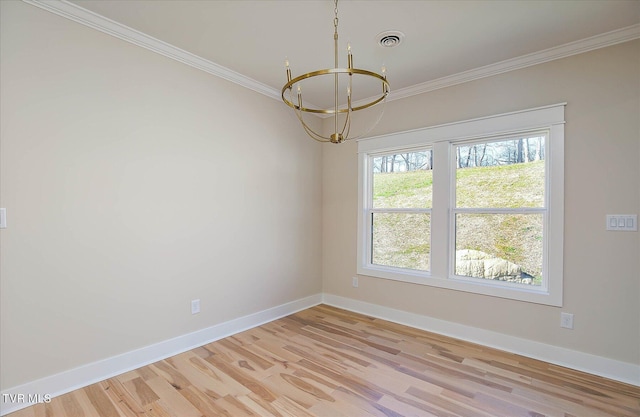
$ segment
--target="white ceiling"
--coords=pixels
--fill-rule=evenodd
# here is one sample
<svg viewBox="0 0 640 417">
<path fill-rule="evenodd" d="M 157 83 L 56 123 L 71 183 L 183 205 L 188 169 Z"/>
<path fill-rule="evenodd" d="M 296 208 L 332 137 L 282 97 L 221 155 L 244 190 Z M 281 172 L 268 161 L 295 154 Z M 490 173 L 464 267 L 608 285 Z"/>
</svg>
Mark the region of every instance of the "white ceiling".
<svg viewBox="0 0 640 417">
<path fill-rule="evenodd" d="M 341 65 L 346 67 L 346 43 L 351 43 L 356 67 L 379 72 L 382 65 L 386 66 L 392 92 L 500 62 L 513 59 L 612 31 L 636 25 L 640 22 L 640 0 L 505 0 L 499 1 L 477 0 L 468 1 L 342 0 L 338 3 Z M 288 57 L 294 77 L 308 71 L 333 67 L 333 2 L 329 0 L 167 0 L 161 1 L 139 0 L 72 0 L 72 3 L 229 69 L 271 87 L 279 92 L 286 80 L 284 62 Z M 402 44 L 394 48 L 384 48 L 376 44 L 376 34 L 387 30 L 398 30 L 407 34 Z"/>
</svg>

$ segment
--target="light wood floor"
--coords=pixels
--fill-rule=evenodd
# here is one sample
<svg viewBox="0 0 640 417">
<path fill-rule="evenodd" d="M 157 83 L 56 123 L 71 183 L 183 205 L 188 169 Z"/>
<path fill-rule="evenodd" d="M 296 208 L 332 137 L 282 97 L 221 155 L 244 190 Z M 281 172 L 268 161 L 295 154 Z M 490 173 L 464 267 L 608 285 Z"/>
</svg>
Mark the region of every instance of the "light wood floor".
<svg viewBox="0 0 640 417">
<path fill-rule="evenodd" d="M 155 416 L 167 417 L 236 416 L 428 416 L 560 416 L 567 417 L 640 416 L 640 388 L 619 383 L 545 363 L 326 306 L 321 305 L 53 399 L 50 403 L 36 405 L 14 413 L 10 417 Z"/>
</svg>

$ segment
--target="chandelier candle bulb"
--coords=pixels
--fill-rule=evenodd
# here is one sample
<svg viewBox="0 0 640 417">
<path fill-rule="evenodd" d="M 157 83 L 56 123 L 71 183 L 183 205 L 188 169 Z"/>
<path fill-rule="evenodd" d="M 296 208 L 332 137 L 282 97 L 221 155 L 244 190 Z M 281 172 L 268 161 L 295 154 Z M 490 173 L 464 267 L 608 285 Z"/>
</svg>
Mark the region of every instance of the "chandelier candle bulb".
<svg viewBox="0 0 640 417">
<path fill-rule="evenodd" d="M 287 82 L 290 82 L 291 80 L 291 70 L 290 68 L 288 59 L 285 60 L 286 72 L 287 78 Z"/>
<path fill-rule="evenodd" d="M 386 67 L 383 63 L 383 65 L 381 69 L 383 79 L 386 80 Z M 382 86 L 383 90 L 383 94 L 386 95 L 388 94 L 388 86 L 387 84 L 383 84 Z"/>
</svg>

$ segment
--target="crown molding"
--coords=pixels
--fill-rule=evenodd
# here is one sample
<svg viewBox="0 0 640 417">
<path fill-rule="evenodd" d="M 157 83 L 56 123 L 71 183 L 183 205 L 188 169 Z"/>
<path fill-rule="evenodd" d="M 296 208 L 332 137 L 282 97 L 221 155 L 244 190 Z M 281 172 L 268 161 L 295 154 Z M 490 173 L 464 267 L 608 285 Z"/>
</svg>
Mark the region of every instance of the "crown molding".
<svg viewBox="0 0 640 417">
<path fill-rule="evenodd" d="M 616 30 L 533 53 L 466 71 L 397 90 L 391 92 L 388 101 L 400 99 L 480 79 L 532 66 L 610 46 L 640 38 L 640 23 L 628 27 Z"/>
<path fill-rule="evenodd" d="M 280 92 L 267 85 L 191 53 L 112 20 L 64 0 L 22 0 L 24 2 L 48 11 L 89 27 L 152 51 L 211 74 L 232 82 L 274 99 L 281 100 Z"/>
<path fill-rule="evenodd" d="M 281 97 L 279 90 L 160 40 L 64 0 L 21 0 L 32 5 L 152 51 L 224 79 L 279 101 Z M 633 40 L 640 38 L 640 23 L 631 26 L 522 56 L 440 78 L 390 92 L 387 101 L 392 101 L 512 71 Z"/>
</svg>

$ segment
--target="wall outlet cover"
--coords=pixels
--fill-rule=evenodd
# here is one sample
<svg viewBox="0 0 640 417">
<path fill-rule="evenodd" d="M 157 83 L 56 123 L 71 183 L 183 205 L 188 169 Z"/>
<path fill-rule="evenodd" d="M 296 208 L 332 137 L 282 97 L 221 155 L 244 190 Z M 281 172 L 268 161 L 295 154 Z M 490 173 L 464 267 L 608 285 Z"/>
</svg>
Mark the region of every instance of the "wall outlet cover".
<svg viewBox="0 0 640 417">
<path fill-rule="evenodd" d="M 200 299 L 195 299 L 191 301 L 191 314 L 195 314 L 200 313 Z"/>
</svg>

